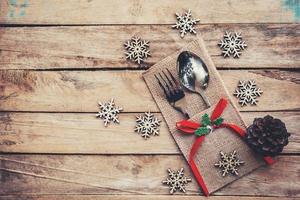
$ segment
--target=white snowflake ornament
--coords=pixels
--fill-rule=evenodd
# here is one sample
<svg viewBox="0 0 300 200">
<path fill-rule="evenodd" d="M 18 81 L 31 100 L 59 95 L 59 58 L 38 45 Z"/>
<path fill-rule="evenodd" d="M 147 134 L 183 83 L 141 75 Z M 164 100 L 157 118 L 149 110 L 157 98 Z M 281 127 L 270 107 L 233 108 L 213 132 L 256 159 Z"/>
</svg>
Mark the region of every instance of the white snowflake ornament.
<svg viewBox="0 0 300 200">
<path fill-rule="evenodd" d="M 175 193 L 178 190 L 184 193 L 186 192 L 185 187 L 185 186 L 187 183 L 193 181 L 189 178 L 185 177 L 183 172 L 183 168 L 182 168 L 176 172 L 170 169 L 168 169 L 168 173 L 169 177 L 164 181 L 161 183 L 169 185 L 170 193 L 171 194 Z"/>
<path fill-rule="evenodd" d="M 239 97 L 239 103 L 243 106 L 247 105 L 249 103 L 252 105 L 256 105 L 258 101 L 257 98 L 259 95 L 260 97 L 263 92 L 261 89 L 256 87 L 256 85 L 255 81 L 251 80 L 247 82 L 245 81 L 239 81 L 238 88 L 234 93 L 234 94 L 238 99 Z"/>
<path fill-rule="evenodd" d="M 141 135 L 144 139 L 148 139 L 151 135 L 155 135 L 153 136 L 159 135 L 159 132 L 160 120 L 154 117 L 154 115 L 149 112 L 147 112 L 142 116 L 137 116 L 137 121 L 136 119 L 137 124 L 135 128 L 135 131 L 141 134 Z"/>
<path fill-rule="evenodd" d="M 234 151 L 229 154 L 229 155 L 221 151 L 220 153 L 221 157 L 221 160 L 216 163 L 215 166 L 222 169 L 222 175 L 223 177 L 230 173 L 234 175 L 238 175 L 238 167 L 243 164 L 244 164 L 244 161 L 242 161 L 237 158 L 237 154 L 235 150 Z"/>
<path fill-rule="evenodd" d="M 104 126 L 107 127 L 107 126 L 110 122 L 119 123 L 118 117 L 118 113 L 123 109 L 119 107 L 115 107 L 114 99 L 113 98 L 109 101 L 111 102 L 103 103 L 99 102 L 100 110 L 98 114 L 95 116 L 101 118 L 104 122 Z"/>
<path fill-rule="evenodd" d="M 238 32 L 233 33 L 225 31 L 224 37 L 223 40 L 220 41 L 219 45 L 222 50 L 222 53 L 224 57 L 230 57 L 231 55 L 235 58 L 239 58 L 241 54 L 241 51 L 245 49 L 247 47 L 246 43 L 242 39 L 241 33 L 236 33 Z"/>
<path fill-rule="evenodd" d="M 138 37 L 135 36 L 130 40 L 124 43 L 125 49 L 128 51 L 124 54 L 126 55 L 126 59 L 129 59 L 139 64 L 141 64 L 149 55 L 150 57 L 149 42 L 150 41 L 142 40 Z"/>
<path fill-rule="evenodd" d="M 176 14 L 177 21 L 176 24 L 171 27 L 174 28 L 181 30 L 180 31 L 180 35 L 182 39 L 185 35 L 185 34 L 189 32 L 193 34 L 196 34 L 196 30 L 194 29 L 194 25 L 197 24 L 198 21 L 201 21 L 198 19 L 193 19 L 192 16 L 190 8 L 187 12 L 182 15 L 181 15 L 177 13 Z"/>
</svg>

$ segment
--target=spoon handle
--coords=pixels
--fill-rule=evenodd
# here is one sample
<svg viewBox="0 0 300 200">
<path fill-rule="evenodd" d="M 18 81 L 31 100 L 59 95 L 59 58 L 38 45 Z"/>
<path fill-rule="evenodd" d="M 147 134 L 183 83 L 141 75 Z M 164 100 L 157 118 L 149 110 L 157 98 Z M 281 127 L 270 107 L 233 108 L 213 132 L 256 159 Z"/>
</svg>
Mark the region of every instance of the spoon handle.
<svg viewBox="0 0 300 200">
<path fill-rule="evenodd" d="M 202 90 L 198 91 L 195 91 L 196 94 L 200 95 L 203 100 L 209 109 L 210 106 L 211 108 L 211 104 L 209 100 Z"/>
</svg>

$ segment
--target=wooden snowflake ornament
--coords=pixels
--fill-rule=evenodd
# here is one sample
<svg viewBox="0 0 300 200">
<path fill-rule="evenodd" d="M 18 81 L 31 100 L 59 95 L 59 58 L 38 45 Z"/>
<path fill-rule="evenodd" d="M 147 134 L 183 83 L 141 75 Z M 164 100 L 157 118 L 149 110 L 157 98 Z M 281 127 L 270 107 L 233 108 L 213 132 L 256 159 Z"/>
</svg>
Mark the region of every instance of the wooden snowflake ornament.
<svg viewBox="0 0 300 200">
<path fill-rule="evenodd" d="M 242 39 L 241 33 L 236 33 L 238 32 L 233 33 L 229 32 L 226 31 L 223 38 L 218 45 L 219 45 L 222 50 L 222 53 L 224 57 L 230 57 L 231 55 L 235 58 L 239 58 L 241 54 L 241 51 L 245 49 L 247 47 L 246 43 Z"/>
<path fill-rule="evenodd" d="M 170 193 L 171 194 L 175 193 L 178 190 L 184 193 L 186 192 L 185 187 L 185 185 L 192 181 L 191 179 L 184 176 L 183 168 L 182 168 L 176 172 L 170 169 L 168 169 L 168 173 L 169 177 L 164 181 L 161 183 L 169 185 Z"/>
<path fill-rule="evenodd" d="M 141 64 L 149 55 L 150 57 L 149 42 L 150 41 L 142 40 L 138 37 L 135 36 L 128 41 L 124 43 L 125 48 L 127 52 L 125 53 L 126 57 L 126 59 L 129 59 L 139 64 Z"/>
<path fill-rule="evenodd" d="M 259 88 L 258 88 L 255 82 L 256 81 L 251 80 L 247 81 L 241 81 L 240 79 L 238 86 L 238 87 L 234 93 L 234 94 L 238 99 L 239 97 L 239 103 L 243 106 L 250 104 L 252 105 L 256 105 L 258 101 L 257 98 L 257 97 L 262 96 L 260 95 L 264 92 Z"/>
<path fill-rule="evenodd" d="M 244 161 L 239 160 L 237 157 L 237 153 L 234 149 L 234 151 L 229 154 L 229 155 L 221 151 L 220 153 L 221 157 L 221 159 L 214 165 L 217 167 L 222 169 L 222 175 L 223 177 L 230 173 L 234 175 L 238 175 L 238 167 L 243 164 L 244 164 Z"/>
<path fill-rule="evenodd" d="M 137 116 L 137 121 L 136 119 L 137 124 L 135 128 L 135 131 L 139 133 L 144 139 L 148 139 L 151 135 L 155 136 L 160 134 L 159 133 L 160 120 L 153 116 L 155 115 L 151 114 L 153 113 L 147 112 L 142 116 Z"/>
<path fill-rule="evenodd" d="M 110 122 L 119 123 L 118 117 L 118 113 L 123 109 L 119 107 L 115 107 L 114 99 L 113 98 L 109 101 L 111 102 L 103 103 L 99 102 L 100 110 L 96 116 L 97 117 L 101 118 L 104 122 L 104 126 L 107 127 L 107 126 Z"/>
<path fill-rule="evenodd" d="M 176 24 L 171 27 L 174 28 L 181 30 L 180 31 L 180 35 L 182 39 L 184 37 L 186 33 L 196 34 L 196 29 L 195 31 L 194 25 L 195 25 L 201 20 L 197 19 L 193 19 L 192 16 L 190 8 L 187 12 L 182 15 L 181 15 L 178 13 L 176 13 L 176 16 L 177 20 Z"/>
</svg>

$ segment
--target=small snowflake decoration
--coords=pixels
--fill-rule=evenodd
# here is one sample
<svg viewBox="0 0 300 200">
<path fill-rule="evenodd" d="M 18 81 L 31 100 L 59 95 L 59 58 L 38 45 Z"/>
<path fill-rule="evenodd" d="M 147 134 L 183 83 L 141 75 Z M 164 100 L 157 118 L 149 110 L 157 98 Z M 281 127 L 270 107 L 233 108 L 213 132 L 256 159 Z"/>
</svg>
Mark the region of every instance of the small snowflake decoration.
<svg viewBox="0 0 300 200">
<path fill-rule="evenodd" d="M 181 15 L 177 13 L 176 14 L 177 21 L 175 25 L 172 26 L 172 28 L 174 28 L 179 29 L 181 34 L 180 35 L 182 39 L 185 35 L 185 34 L 189 32 L 193 34 L 196 34 L 196 32 L 193 25 L 198 24 L 196 23 L 201 20 L 197 19 L 193 19 L 192 16 L 190 8 L 184 15 Z"/>
<path fill-rule="evenodd" d="M 123 109 L 119 107 L 115 107 L 114 99 L 111 99 L 110 102 L 106 103 L 103 103 L 99 102 L 100 110 L 98 114 L 95 116 L 101 118 L 104 122 L 104 126 L 107 127 L 107 126 L 110 122 L 119 123 L 118 116 L 117 116 L 119 112 Z"/>
<path fill-rule="evenodd" d="M 141 64 L 149 55 L 150 57 L 149 42 L 150 41 L 142 40 L 138 37 L 133 37 L 133 38 L 125 43 L 124 42 L 125 49 L 128 51 L 124 54 L 126 55 L 126 59 L 129 59 L 139 64 Z"/>
<path fill-rule="evenodd" d="M 224 57 L 230 57 L 231 55 L 235 58 L 239 58 L 241 54 L 241 50 L 243 50 L 247 47 L 246 43 L 242 39 L 241 33 L 236 33 L 238 32 L 233 33 L 229 32 L 225 31 L 227 32 L 224 35 L 224 39 L 220 41 L 219 45 L 222 50 L 223 48 L 223 51 L 222 52 Z"/>
<path fill-rule="evenodd" d="M 185 187 L 185 186 L 187 183 L 193 181 L 189 178 L 185 177 L 183 172 L 183 168 L 182 168 L 176 172 L 170 169 L 168 169 L 169 177 L 164 181 L 161 183 L 169 185 L 170 193 L 171 194 L 172 194 L 178 190 L 183 192 L 184 193 L 186 192 Z"/>
<path fill-rule="evenodd" d="M 158 127 L 160 126 L 160 120 L 154 117 L 154 115 L 149 112 L 147 112 L 142 116 L 137 116 L 137 121 L 136 119 L 137 124 L 135 128 L 135 131 L 141 134 L 142 137 L 144 137 L 144 139 L 148 139 L 151 135 L 155 135 L 153 136 L 159 135 L 159 131 Z"/>
<path fill-rule="evenodd" d="M 258 101 L 256 98 L 262 94 L 263 92 L 261 89 L 256 87 L 256 85 L 255 81 L 251 80 L 247 82 L 245 81 L 239 81 L 238 88 L 234 93 L 234 94 L 238 99 L 239 97 L 239 102 L 241 105 L 242 106 L 246 105 L 249 103 L 252 105 L 256 105 Z"/>
<path fill-rule="evenodd" d="M 223 177 L 230 173 L 234 175 L 238 175 L 238 167 L 243 164 L 244 164 L 244 161 L 242 161 L 237 158 L 237 154 L 236 151 L 231 152 L 229 155 L 221 151 L 220 153 L 221 157 L 221 159 L 217 164 L 216 162 L 215 166 L 222 169 L 222 175 Z"/>
</svg>

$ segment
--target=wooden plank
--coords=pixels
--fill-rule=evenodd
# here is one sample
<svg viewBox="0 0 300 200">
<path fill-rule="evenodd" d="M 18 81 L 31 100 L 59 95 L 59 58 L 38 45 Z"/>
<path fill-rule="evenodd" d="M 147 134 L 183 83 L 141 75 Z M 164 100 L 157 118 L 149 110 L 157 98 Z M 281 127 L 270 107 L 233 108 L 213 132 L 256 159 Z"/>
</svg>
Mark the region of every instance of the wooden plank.
<svg viewBox="0 0 300 200">
<path fill-rule="evenodd" d="M 68 0 L 61 1 L 59 0 L 46 1 L 40 0 L 31 1 L 23 0 L 9 0 L 5 1 L 1 1 L 0 8 L 0 23 L 7 24 L 173 24 L 175 20 L 175 13 L 178 12 L 180 13 L 189 8 L 193 9 L 193 16 L 201 19 L 201 23 L 280 23 L 284 22 L 287 23 L 299 21 L 297 10 L 297 3 L 291 3 L 288 1 L 266 0 L 262 1 L 258 0 L 247 1 L 231 0 L 220 0 L 213 3 L 209 0 L 195 1 L 190 0 L 186 1 L 174 0 L 154 0 L 150 1 L 144 0 L 128 0 L 124 2 L 123 0 L 104 1 Z"/>
<path fill-rule="evenodd" d="M 128 155 L 122 156 L 101 156 L 97 155 L 81 156 L 75 155 L 71 156 L 57 155 L 1 155 L 1 171 L 0 194 L 10 195 L 13 194 L 112 194 L 130 194 L 134 195 L 149 194 L 168 194 L 168 188 L 160 182 L 168 176 L 166 170 L 171 167 L 175 169 L 184 167 L 186 176 L 191 177 L 191 173 L 187 165 L 182 156 L 176 155 L 142 156 L 132 156 Z M 238 195 L 279 196 L 300 197 L 299 193 L 300 185 L 298 173 L 300 169 L 300 156 L 280 156 L 278 162 L 273 165 L 260 168 L 249 175 L 245 176 L 213 194 L 215 195 L 229 195 L 234 196 Z M 199 189 L 194 179 L 187 187 L 187 194 L 199 194 Z"/>
<path fill-rule="evenodd" d="M 0 200 L 18 200 L 22 199 L 27 200 L 54 200 L 52 199 L 59 200 L 83 200 L 81 199 L 88 200 L 143 200 L 207 200 L 207 197 L 192 195 L 183 195 L 185 196 L 175 195 L 172 196 L 168 195 L 74 195 L 70 194 L 72 195 L 16 195 L 4 196 L 0 196 Z M 211 195 L 210 200 L 295 200 L 299 198 L 277 197 L 254 197 L 232 196 L 212 196 Z"/>
<path fill-rule="evenodd" d="M 93 27 L 89 26 L 79 27 L 20 27 L 12 28 L 4 27 L 0 28 L 0 69 L 42 69 L 83 68 L 136 68 L 139 66 L 125 59 L 123 43 L 128 40 L 135 34 L 150 42 L 151 55 L 142 66 L 150 66 L 184 46 L 192 40 L 197 38 L 194 36 L 186 36 L 184 40 L 180 38 L 177 31 L 171 29 L 169 25 L 137 26 L 122 26 L 99 26 Z M 209 53 L 218 68 L 300 68 L 300 24 L 215 24 L 213 25 L 203 25 L 197 26 L 198 32 L 201 33 L 205 42 Z M 239 59 L 228 58 L 224 59 L 220 49 L 217 45 L 222 38 L 225 31 L 237 31 L 242 32 L 243 38 L 247 43 L 248 46 Z"/>
<path fill-rule="evenodd" d="M 130 112 L 159 111 L 146 86 L 141 76 L 142 71 L 63 71 L 59 72 L 55 71 L 0 71 L 0 95 L 1 99 L 0 110 L 5 111 L 22 111 L 55 112 L 97 112 L 98 108 L 97 101 L 107 101 L 114 96 L 117 105 L 123 107 L 124 112 Z M 300 73 L 296 72 L 251 70 L 250 71 L 240 70 L 226 71 L 220 71 L 228 91 L 232 94 L 237 86 L 239 80 L 247 79 L 251 79 L 255 80 L 260 88 L 266 92 L 259 98 L 259 102 L 257 106 L 249 106 L 239 107 L 240 110 L 245 111 L 286 110 L 294 110 L 300 108 L 300 94 L 299 77 Z M 237 103 L 237 98 L 233 100 Z"/>
<path fill-rule="evenodd" d="M 159 137 L 152 137 L 146 141 L 136 133 L 134 131 L 135 123 L 135 117 L 141 113 L 120 114 L 120 125 L 112 125 L 108 128 L 104 127 L 102 122 L 95 118 L 94 114 L 52 113 L 0 113 L 0 152 L 37 153 L 92 154 L 180 154 L 180 153 L 160 114 L 155 114 L 158 118 L 162 120 Z M 262 117 L 269 114 L 284 121 L 291 135 L 289 145 L 284 149 L 284 153 L 300 153 L 300 123 L 300 112 L 274 112 L 270 113 L 260 112 L 242 112 L 242 116 L 246 122 L 250 125 L 255 117 Z"/>
</svg>

